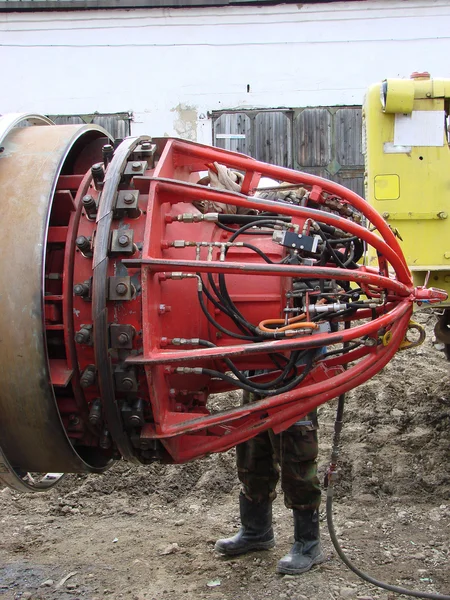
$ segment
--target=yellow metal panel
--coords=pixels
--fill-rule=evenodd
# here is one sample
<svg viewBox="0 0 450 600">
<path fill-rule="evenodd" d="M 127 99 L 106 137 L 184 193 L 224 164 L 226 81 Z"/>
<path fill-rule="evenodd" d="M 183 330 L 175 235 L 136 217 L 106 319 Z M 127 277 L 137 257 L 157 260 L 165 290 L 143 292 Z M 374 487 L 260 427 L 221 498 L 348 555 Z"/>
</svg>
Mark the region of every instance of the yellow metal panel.
<svg viewBox="0 0 450 600">
<path fill-rule="evenodd" d="M 395 200 L 399 198 L 400 194 L 400 179 L 398 175 L 376 175 L 374 179 L 374 195 L 377 200 Z"/>
<path fill-rule="evenodd" d="M 409 266 L 414 273 L 415 281 L 423 283 L 429 270 L 429 285 L 445 288 L 450 294 L 450 220 L 448 216 L 450 209 L 450 150 L 447 138 L 447 111 L 450 104 L 450 80 L 435 80 L 425 78 L 408 80 L 388 80 L 387 88 L 384 82 L 371 86 L 367 92 L 363 111 L 366 172 L 365 181 L 367 199 L 387 220 L 402 238 L 401 245 Z M 432 142 L 424 141 L 426 132 L 419 129 L 411 136 L 412 144 L 394 144 L 396 123 L 398 127 L 404 113 L 384 112 L 382 103 L 383 89 L 386 94 L 386 106 L 393 107 L 397 104 L 400 112 L 411 103 L 411 85 L 415 91 L 412 112 L 418 111 L 416 115 L 420 122 L 420 111 L 436 111 L 430 117 L 440 128 L 440 117 L 438 111 L 442 111 L 442 136 L 436 131 Z M 394 90 L 393 103 L 389 104 L 389 90 Z M 405 104 L 401 104 L 400 94 L 403 88 L 405 95 Z"/>
</svg>

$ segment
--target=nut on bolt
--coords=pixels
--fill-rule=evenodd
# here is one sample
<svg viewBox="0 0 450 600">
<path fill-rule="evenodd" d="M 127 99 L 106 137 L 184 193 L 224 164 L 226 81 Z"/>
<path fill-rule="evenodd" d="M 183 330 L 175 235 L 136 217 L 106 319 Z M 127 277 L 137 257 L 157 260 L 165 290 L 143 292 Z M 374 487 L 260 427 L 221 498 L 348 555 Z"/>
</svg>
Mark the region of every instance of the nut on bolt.
<svg viewBox="0 0 450 600">
<path fill-rule="evenodd" d="M 96 203 L 94 198 L 90 195 L 85 195 L 82 199 L 82 201 L 84 208 L 89 209 L 96 208 Z"/>
<path fill-rule="evenodd" d="M 96 380 L 96 369 L 94 365 L 89 365 L 84 371 L 80 379 L 80 384 L 82 388 L 87 388 L 94 384 Z"/>
<path fill-rule="evenodd" d="M 76 238 L 76 245 L 81 252 L 89 252 L 91 248 L 90 247 L 90 239 L 85 236 L 80 236 Z"/>
<path fill-rule="evenodd" d="M 101 400 L 99 399 L 95 399 L 91 407 L 88 419 L 91 424 L 94 425 L 99 425 L 102 421 L 102 413 Z"/>
<path fill-rule="evenodd" d="M 126 295 L 128 291 L 128 286 L 124 283 L 122 282 L 117 284 L 115 290 L 117 294 L 117 295 L 122 296 Z"/>
<path fill-rule="evenodd" d="M 134 196 L 132 193 L 128 193 L 123 196 L 123 202 L 126 204 L 132 204 L 134 201 Z"/>
<path fill-rule="evenodd" d="M 89 293 L 89 285 L 86 283 L 80 283 L 75 285 L 73 289 L 74 295 L 81 297 L 86 297 Z"/>
<path fill-rule="evenodd" d="M 130 339 L 129 335 L 127 333 L 123 332 L 118 335 L 117 340 L 120 345 L 124 345 L 128 343 Z"/>
<path fill-rule="evenodd" d="M 121 386 L 122 390 L 126 391 L 130 391 L 133 389 L 134 385 L 134 383 L 132 379 L 128 377 L 124 377 L 121 382 Z"/>
<path fill-rule="evenodd" d="M 90 342 L 91 336 L 91 332 L 89 329 L 82 327 L 75 335 L 75 342 L 79 344 L 85 344 Z"/>
<path fill-rule="evenodd" d="M 121 234 L 118 238 L 118 244 L 123 247 L 129 246 L 130 240 L 129 236 L 125 234 Z"/>
<path fill-rule="evenodd" d="M 85 195 L 82 199 L 82 205 L 86 212 L 86 215 L 91 219 L 95 218 L 95 217 L 97 213 L 97 205 L 95 199 L 90 195 Z"/>
<path fill-rule="evenodd" d="M 137 161 L 132 163 L 132 170 L 135 171 L 139 171 L 141 168 L 141 163 Z"/>
</svg>

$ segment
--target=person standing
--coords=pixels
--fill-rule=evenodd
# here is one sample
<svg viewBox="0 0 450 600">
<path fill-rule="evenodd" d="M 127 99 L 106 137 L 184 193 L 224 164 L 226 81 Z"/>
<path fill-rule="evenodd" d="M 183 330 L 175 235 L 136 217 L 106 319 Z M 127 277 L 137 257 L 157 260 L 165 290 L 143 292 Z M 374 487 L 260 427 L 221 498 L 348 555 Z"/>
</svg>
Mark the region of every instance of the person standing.
<svg viewBox="0 0 450 600">
<path fill-rule="evenodd" d="M 236 447 L 238 476 L 242 485 L 239 500 L 241 527 L 238 533 L 232 537 L 218 540 L 215 545 L 215 550 L 222 555 L 234 556 L 257 550 L 266 550 L 274 547 L 275 541 L 272 525 L 272 504 L 276 496 L 276 487 L 281 473 L 281 483 L 286 507 L 293 510 L 294 532 L 294 543 L 289 553 L 278 562 L 277 572 L 294 575 L 303 573 L 325 560 L 320 540 L 319 527 L 319 509 L 321 498 L 321 491 L 317 474 L 318 434 L 317 410 L 315 410 L 280 434 L 274 434 L 272 430 L 265 431 Z M 243 404 L 254 401 L 258 397 L 244 391 Z"/>
</svg>

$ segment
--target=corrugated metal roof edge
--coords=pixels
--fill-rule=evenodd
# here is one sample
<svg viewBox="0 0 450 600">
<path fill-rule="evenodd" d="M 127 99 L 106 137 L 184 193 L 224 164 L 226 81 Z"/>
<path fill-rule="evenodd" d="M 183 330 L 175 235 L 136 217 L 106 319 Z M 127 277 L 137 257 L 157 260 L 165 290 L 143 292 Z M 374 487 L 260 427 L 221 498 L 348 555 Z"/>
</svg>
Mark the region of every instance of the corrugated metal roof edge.
<svg viewBox="0 0 450 600">
<path fill-rule="evenodd" d="M 118 9 L 143 8 L 188 8 L 233 6 L 256 5 L 298 4 L 298 0 L 0 0 L 0 12 L 41 11 Z M 313 4 L 339 2 L 343 0 L 303 0 L 302 4 Z M 346 0 L 348 2 L 359 0 Z"/>
</svg>

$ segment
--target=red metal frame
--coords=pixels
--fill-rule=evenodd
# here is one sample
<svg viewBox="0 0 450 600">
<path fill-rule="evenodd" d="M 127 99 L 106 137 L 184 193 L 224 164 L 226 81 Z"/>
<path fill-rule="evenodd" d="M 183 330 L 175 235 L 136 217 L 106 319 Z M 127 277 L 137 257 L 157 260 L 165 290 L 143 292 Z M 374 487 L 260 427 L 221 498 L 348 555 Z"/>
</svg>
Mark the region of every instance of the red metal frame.
<svg viewBox="0 0 450 600">
<path fill-rule="evenodd" d="M 139 385 L 137 395 L 145 401 L 146 421 L 140 432 L 141 443 L 157 440 L 164 446 L 167 461 L 182 462 L 213 452 L 223 451 L 267 428 L 282 431 L 312 409 L 373 377 L 392 357 L 404 338 L 415 301 L 437 302 L 443 297 L 441 291 L 415 289 L 398 242 L 385 220 L 358 195 L 335 183 L 312 175 L 260 162 L 239 154 L 180 140 L 156 140 L 159 158 L 156 168 L 121 184 L 120 189 L 134 189 L 140 192 L 140 218 L 125 218 L 112 228 L 132 228 L 138 250 L 132 257 L 114 256 L 109 261 L 108 275 L 129 274 L 137 291 L 130 301 L 108 303 L 108 323 L 133 325 L 136 332 L 129 355 L 112 351 L 108 358 L 114 367 L 136 369 Z M 225 261 L 219 259 L 220 248 L 215 247 L 210 257 L 203 248 L 199 259 L 193 246 L 179 248 L 172 246 L 175 240 L 225 243 L 231 235 L 211 222 L 186 223 L 177 219 L 183 213 L 201 215 L 193 203 L 202 200 L 289 216 L 295 224 L 303 225 L 307 219 L 316 219 L 357 236 L 376 249 L 379 256 L 379 268 L 340 269 L 332 265 L 318 267 L 267 264 L 257 255 L 243 248 L 230 248 Z M 217 332 L 204 317 L 197 299 L 197 273 L 226 274 L 231 297 L 242 313 L 255 324 L 267 318 L 279 318 L 283 313 L 284 294 L 294 277 L 353 281 L 364 289 L 368 297 L 386 299 L 375 311 L 360 309 L 350 319 L 363 322 L 345 330 L 257 343 L 247 343 Z M 235 389 L 232 385 L 203 374 L 177 372 L 176 367 L 199 367 L 227 371 L 223 357 L 231 357 L 240 371 L 269 368 L 268 353 L 341 344 L 362 338 L 369 339 L 366 345 L 339 357 L 317 360 L 313 369 L 298 388 L 237 408 L 229 408 L 211 415 L 207 404 L 208 394 Z M 316 206 L 324 204 L 331 198 L 352 206 L 364 216 L 366 226 L 324 210 L 264 200 L 253 195 L 261 176 L 307 187 Z M 214 161 L 245 173 L 241 194 L 195 184 Z M 92 259 L 77 251 L 73 259 L 73 274 L 64 281 L 65 291 L 73 284 L 89 280 L 92 273 Z M 90 301 L 74 296 L 72 332 L 92 322 Z M 70 236 L 95 236 L 96 223 L 78 210 L 69 226 Z M 279 263 L 286 251 L 265 235 L 255 235 L 250 241 Z M 177 349 L 171 341 L 175 338 L 204 338 L 218 347 Z M 80 372 L 95 362 L 94 349 L 89 345 L 77 345 L 77 365 Z M 208 303 L 208 308 L 223 327 L 238 332 L 233 322 Z M 100 394 L 95 385 L 83 391 L 87 408 Z M 99 194 L 85 179 L 79 188 L 97 198 Z M 173 272 L 195 275 L 179 280 L 170 277 Z M 67 272 L 72 261 L 67 248 L 65 267 Z M 118 393 L 118 400 L 127 400 L 127 395 Z M 95 443 L 87 434 L 84 443 Z M 61 233 L 55 230 L 52 234 L 56 240 Z M 73 381 L 80 381 L 77 371 Z"/>
</svg>

